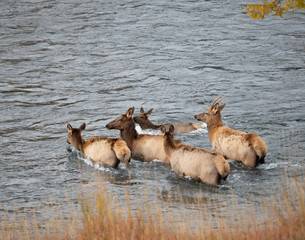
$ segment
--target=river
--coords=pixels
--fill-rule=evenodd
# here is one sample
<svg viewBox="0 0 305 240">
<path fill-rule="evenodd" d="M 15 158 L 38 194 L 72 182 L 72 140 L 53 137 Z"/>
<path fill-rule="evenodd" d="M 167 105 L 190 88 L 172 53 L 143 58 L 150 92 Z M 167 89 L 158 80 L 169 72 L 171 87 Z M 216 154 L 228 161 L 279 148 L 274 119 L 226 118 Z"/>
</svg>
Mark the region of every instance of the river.
<svg viewBox="0 0 305 240">
<path fill-rule="evenodd" d="M 204 211 L 225 215 L 229 214 L 224 210 L 235 200 L 241 209 L 258 208 L 261 200 L 270 201 L 288 179 L 304 177 L 305 85 L 305 13 L 301 12 L 286 15 L 282 18 L 268 17 L 263 21 L 254 21 L 242 11 L 246 1 L 161 1 L 130 1 L 92 1 L 66 0 L 8 1 L 0 2 L 0 113 L 0 174 L 0 214 L 8 216 L 16 211 L 29 212 L 34 209 L 38 220 L 52 211 L 53 206 L 48 200 L 55 197 L 59 204 L 69 199 L 69 203 L 77 205 L 82 189 L 93 190 L 101 181 L 118 200 L 118 205 L 128 192 L 132 209 L 136 209 L 137 202 L 164 205 L 164 210 L 178 215 L 182 212 L 190 213 L 196 222 Z M 95 136 L 119 137 L 119 131 L 106 129 L 105 125 L 134 106 L 136 115 L 143 106 L 145 110 L 155 108 L 149 119 L 155 123 L 197 122 L 193 116 L 206 110 L 217 96 L 225 96 L 226 106 L 222 112 L 224 125 L 240 130 L 257 133 L 266 141 L 268 148 L 265 164 L 253 169 L 249 169 L 230 159 L 231 173 L 218 187 L 212 187 L 195 180 L 178 177 L 167 165 L 157 161 L 145 163 L 132 159 L 129 165 L 120 165 L 118 169 L 96 165 L 80 156 L 67 142 L 67 122 L 76 128 L 85 122 L 88 128 L 82 133 L 86 139 Z M 211 149 L 206 127 L 188 134 L 176 134 L 176 138 L 190 145 Z M 214 207 L 208 208 L 204 201 L 215 200 Z M 142 131 L 137 125 L 139 133 L 157 134 L 151 130 Z M 287 172 L 287 178 L 283 178 L 283 172 Z"/>
</svg>

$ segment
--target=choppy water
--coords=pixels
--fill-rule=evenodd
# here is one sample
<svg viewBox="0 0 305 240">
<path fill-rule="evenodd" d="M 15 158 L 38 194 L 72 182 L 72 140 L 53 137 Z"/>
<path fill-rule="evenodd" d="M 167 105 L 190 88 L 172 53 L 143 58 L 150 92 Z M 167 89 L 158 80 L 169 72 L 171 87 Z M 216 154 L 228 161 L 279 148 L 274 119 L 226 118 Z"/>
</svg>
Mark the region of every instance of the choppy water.
<svg viewBox="0 0 305 240">
<path fill-rule="evenodd" d="M 164 211 L 176 212 L 185 211 L 194 215 L 194 221 L 207 206 L 201 203 L 194 206 L 196 199 L 219 201 L 219 210 L 230 204 L 233 198 L 239 203 L 241 209 L 259 205 L 259 198 L 249 198 L 249 194 L 270 199 L 283 183 L 282 172 L 286 168 L 289 176 L 300 176 L 304 174 L 305 86 L 305 16 L 303 11 L 281 18 L 267 18 L 263 22 L 252 20 L 242 12 L 245 1 L 82 1 L 4 1 L 0 2 L 0 112 L 0 173 L 0 215 L 7 214 L 16 209 L 21 212 L 39 208 L 36 212 L 37 217 L 53 209 L 46 199 L 56 196 L 56 202 L 64 202 L 67 196 L 71 203 L 77 203 L 81 188 L 93 189 L 100 181 L 105 181 L 108 189 L 119 196 L 128 193 L 132 202 L 146 202 L 148 198 L 141 195 L 145 190 L 151 203 L 166 202 L 169 195 L 173 195 L 172 200 Z M 195 122 L 194 115 L 202 112 L 208 108 L 212 100 L 219 95 L 225 95 L 226 108 L 222 111 L 224 124 L 237 129 L 257 133 L 266 141 L 269 149 L 265 164 L 255 169 L 250 169 L 230 160 L 231 174 L 219 187 L 212 187 L 190 179 L 181 179 L 165 164 L 158 162 L 142 163 L 133 159 L 129 165 L 122 165 L 117 169 L 97 166 L 78 156 L 76 151 L 68 151 L 66 124 L 77 127 L 84 122 L 88 125 L 83 137 L 100 136 L 120 136 L 118 131 L 105 129 L 105 125 L 132 106 L 136 106 L 136 114 L 141 106 L 146 109 L 155 108 L 150 118 L 154 123 L 177 122 Z M 211 149 L 206 129 L 189 134 L 177 134 L 177 138 L 188 144 Z M 179 202 L 181 198 L 190 203 L 182 206 Z M 104 180 L 97 177 L 105 174 Z M 211 212 L 218 210 L 211 208 Z"/>
</svg>

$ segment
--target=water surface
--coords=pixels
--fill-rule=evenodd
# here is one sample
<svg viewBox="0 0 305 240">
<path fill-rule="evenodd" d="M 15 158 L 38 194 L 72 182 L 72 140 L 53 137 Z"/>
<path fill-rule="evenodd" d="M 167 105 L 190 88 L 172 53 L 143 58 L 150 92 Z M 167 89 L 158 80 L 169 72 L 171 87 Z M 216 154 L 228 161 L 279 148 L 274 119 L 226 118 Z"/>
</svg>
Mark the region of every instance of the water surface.
<svg viewBox="0 0 305 240">
<path fill-rule="evenodd" d="M 35 209 L 37 218 L 53 210 L 48 198 L 55 196 L 59 204 L 68 200 L 75 205 L 83 188 L 92 190 L 102 181 L 119 200 L 129 193 L 132 208 L 136 209 L 137 202 L 165 205 L 163 211 L 178 215 L 184 211 L 193 215 L 194 224 L 199 220 L 203 211 L 225 216 L 230 213 L 221 211 L 237 200 L 240 210 L 258 206 L 262 197 L 268 202 L 284 183 L 281 174 L 286 170 L 288 177 L 303 176 L 304 171 L 305 89 L 305 49 L 304 12 L 286 15 L 282 18 L 267 17 L 263 22 L 252 20 L 242 12 L 246 2 L 234 0 L 230 1 L 68 1 L 2 1 L 0 17 L 0 112 L 0 155 L 0 210 L 2 217 L 18 209 L 21 213 Z M 234 161 L 229 161 L 232 173 L 216 188 L 188 178 L 179 178 L 167 165 L 157 161 L 145 163 L 134 160 L 128 165 L 122 165 L 117 169 L 98 166 L 83 158 L 67 143 L 67 122 L 76 128 L 84 122 L 88 125 L 83 137 L 100 136 L 118 137 L 120 132 L 104 128 L 106 124 L 133 106 L 137 115 L 141 106 L 145 109 L 155 108 L 150 118 L 155 123 L 176 122 L 195 122 L 194 115 L 205 111 L 216 96 L 225 96 L 226 107 L 222 112 L 224 125 L 244 131 L 257 133 L 266 141 L 268 148 L 267 162 L 256 169 L 249 169 Z M 187 134 L 177 134 L 176 138 L 190 145 L 211 149 L 206 129 Z M 204 203 L 212 200 L 218 203 L 213 207 Z M 138 127 L 138 132 L 154 134 L 154 131 L 143 131 Z"/>
</svg>

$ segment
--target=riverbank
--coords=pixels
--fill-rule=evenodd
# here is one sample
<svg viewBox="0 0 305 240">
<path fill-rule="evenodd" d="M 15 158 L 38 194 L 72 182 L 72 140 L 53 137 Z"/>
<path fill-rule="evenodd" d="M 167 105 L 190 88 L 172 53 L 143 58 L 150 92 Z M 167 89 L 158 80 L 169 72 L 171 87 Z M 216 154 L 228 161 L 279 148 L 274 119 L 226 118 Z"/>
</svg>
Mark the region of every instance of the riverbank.
<svg viewBox="0 0 305 240">
<path fill-rule="evenodd" d="M 0 238 L 9 240 L 14 239 L 64 239 L 68 240 L 97 239 L 219 239 L 302 239 L 305 234 L 305 179 L 289 178 L 283 172 L 283 177 L 286 181 L 280 192 L 273 196 L 273 202 L 260 202 L 259 211 L 253 207 L 246 210 L 237 211 L 238 206 L 237 202 L 229 204 L 226 209 L 234 213 L 227 218 L 212 216 L 208 213 L 202 214 L 201 224 L 197 226 L 190 226 L 192 217 L 187 211 L 178 218 L 169 212 L 164 213 L 161 206 L 155 203 L 146 202 L 145 206 L 140 204 L 135 207 L 129 203 L 129 196 L 125 193 L 125 201 L 118 207 L 116 196 L 110 193 L 105 184 L 97 186 L 95 192 L 87 192 L 83 190 L 76 209 L 68 206 L 63 207 L 50 200 L 50 204 L 56 205 L 51 217 L 47 215 L 42 221 L 35 218 L 35 211 L 29 212 L 26 216 L 22 216 L 17 211 L 14 218 L 1 217 Z M 213 201 L 197 203 L 213 205 Z M 70 209 L 64 212 L 60 209 Z M 69 205 L 69 198 L 65 204 Z M 180 205 L 184 204 L 182 199 Z M 168 201 L 172 201 L 169 197 Z"/>
</svg>

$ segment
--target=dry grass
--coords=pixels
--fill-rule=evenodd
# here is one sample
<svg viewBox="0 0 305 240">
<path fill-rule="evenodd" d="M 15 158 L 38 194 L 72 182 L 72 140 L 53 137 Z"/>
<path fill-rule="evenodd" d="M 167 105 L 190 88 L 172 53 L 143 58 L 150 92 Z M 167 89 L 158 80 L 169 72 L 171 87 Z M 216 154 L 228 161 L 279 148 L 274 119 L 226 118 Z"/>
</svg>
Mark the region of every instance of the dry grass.
<svg viewBox="0 0 305 240">
<path fill-rule="evenodd" d="M 238 216 L 232 216 L 232 219 L 216 219 L 217 228 L 213 228 L 211 224 L 202 223 L 195 231 L 187 231 L 187 223 L 184 225 L 179 224 L 175 228 L 175 222 L 172 218 L 169 223 L 169 217 L 159 211 L 158 214 L 144 215 L 145 212 L 150 214 L 149 208 L 145 211 L 138 209 L 135 214 L 130 213 L 130 208 L 127 208 L 128 215 L 123 217 L 122 208 L 116 212 L 113 211 L 114 207 L 111 203 L 110 199 L 105 198 L 105 188 L 102 193 L 97 193 L 95 201 L 92 205 L 84 200 L 82 210 L 85 222 L 84 227 L 75 238 L 65 238 L 68 239 L 236 239 L 304 239 L 305 233 L 305 196 L 304 187 L 295 180 L 277 196 L 275 197 L 273 202 L 268 204 L 260 203 L 266 214 L 264 217 L 264 226 L 258 222 L 259 217 L 254 209 L 250 209 L 246 212 L 242 213 Z M 237 222 L 233 226 L 229 223 L 233 221 Z"/>
<path fill-rule="evenodd" d="M 22 212 L 18 210 L 8 213 L 1 213 L 0 218 L 0 240 L 5 239 L 9 240 L 14 239 L 30 240 L 35 239 L 53 239 L 53 236 L 63 236 L 74 233 L 75 227 L 82 223 L 80 215 L 80 211 L 74 208 L 68 203 L 68 199 L 66 199 L 65 206 L 70 210 L 64 211 L 62 205 L 56 203 L 53 199 L 50 199 L 47 201 L 52 210 L 52 213 L 46 213 L 38 218 L 35 214 L 42 211 L 38 208 L 34 209 L 22 209 Z"/>
<path fill-rule="evenodd" d="M 232 215 L 228 218 L 217 218 L 213 220 L 206 214 L 202 219 L 202 223 L 190 230 L 189 227 L 191 216 L 183 215 L 185 222 L 181 221 L 175 222 L 176 217 L 172 216 L 167 213 L 163 213 L 160 206 L 151 206 L 148 201 L 144 207 L 139 205 L 136 211 L 130 209 L 128 193 L 125 197 L 125 205 L 118 207 L 113 195 L 109 194 L 105 185 L 99 186 L 95 192 L 95 196 L 92 199 L 92 194 L 84 192 L 80 199 L 79 208 L 70 210 L 72 213 L 64 217 L 59 206 L 55 211 L 56 217 L 46 218 L 42 228 L 42 223 L 37 221 L 35 212 L 30 212 L 24 216 L 17 212 L 13 219 L 1 218 L 1 222 L 0 239 L 64 239 L 68 240 L 97 239 L 177 239 L 232 239 L 236 240 L 243 239 L 304 239 L 305 233 L 305 198 L 304 179 L 301 183 L 294 179 L 283 187 L 281 192 L 274 196 L 272 202 L 266 203 L 262 201 L 260 205 L 262 211 L 258 212 L 253 208 L 239 212 L 233 209 L 238 207 L 238 203 L 228 207 L 227 211 L 238 212 L 237 216 Z"/>
</svg>

